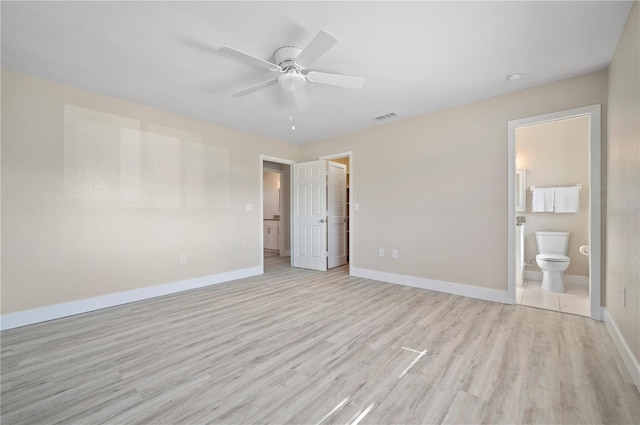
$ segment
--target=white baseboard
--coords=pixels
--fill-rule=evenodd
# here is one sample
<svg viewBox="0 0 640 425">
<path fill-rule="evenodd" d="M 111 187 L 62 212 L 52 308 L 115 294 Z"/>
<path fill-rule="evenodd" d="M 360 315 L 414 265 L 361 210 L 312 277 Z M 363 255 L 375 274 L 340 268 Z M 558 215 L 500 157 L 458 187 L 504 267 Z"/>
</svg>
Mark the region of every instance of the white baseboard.
<svg viewBox="0 0 640 425">
<path fill-rule="evenodd" d="M 603 313 L 605 325 L 611 336 L 615 345 L 623 359 L 624 362 L 631 375 L 637 389 L 640 391 L 640 365 L 638 361 L 634 356 L 616 324 L 613 319 L 609 315 L 605 307 L 602 309 Z"/>
<path fill-rule="evenodd" d="M 51 305 L 34 309 L 0 315 L 0 330 L 5 330 L 78 314 L 157 297 L 226 282 L 257 275 L 263 274 L 263 266 L 247 268 L 158 285 L 121 292 L 59 304 Z"/>
<path fill-rule="evenodd" d="M 563 281 L 568 284 L 584 286 L 585 287 L 589 287 L 589 280 L 588 276 L 573 275 L 569 275 L 565 274 L 563 277 Z M 529 280 L 542 281 L 542 277 L 543 273 L 541 271 L 531 270 L 525 270 L 524 279 Z"/>
<path fill-rule="evenodd" d="M 350 267 L 350 274 L 354 276 L 391 283 L 436 291 L 451 294 L 464 296 L 479 299 L 503 303 L 508 303 L 508 295 L 507 291 L 485 288 L 469 285 L 429 279 L 365 269 L 354 267 Z"/>
</svg>

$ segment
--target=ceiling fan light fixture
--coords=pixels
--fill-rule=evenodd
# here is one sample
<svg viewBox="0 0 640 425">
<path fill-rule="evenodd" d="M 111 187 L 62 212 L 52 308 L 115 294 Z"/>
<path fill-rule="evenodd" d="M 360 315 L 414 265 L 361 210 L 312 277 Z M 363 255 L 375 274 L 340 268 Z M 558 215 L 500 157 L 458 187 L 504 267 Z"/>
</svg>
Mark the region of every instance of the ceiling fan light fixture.
<svg viewBox="0 0 640 425">
<path fill-rule="evenodd" d="M 292 71 L 284 74 L 280 76 L 279 80 L 280 84 L 285 91 L 290 92 L 294 92 L 299 90 L 306 85 L 306 78 L 302 74 Z"/>
</svg>

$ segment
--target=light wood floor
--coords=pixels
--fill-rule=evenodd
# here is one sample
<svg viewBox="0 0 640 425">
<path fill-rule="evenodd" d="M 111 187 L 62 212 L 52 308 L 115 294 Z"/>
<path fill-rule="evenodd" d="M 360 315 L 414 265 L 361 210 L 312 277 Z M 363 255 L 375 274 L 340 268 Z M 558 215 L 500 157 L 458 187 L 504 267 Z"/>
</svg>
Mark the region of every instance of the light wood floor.
<svg viewBox="0 0 640 425">
<path fill-rule="evenodd" d="M 1 419 L 3 424 L 104 423 L 116 424 L 259 423 L 325 424 L 456 423 L 615 423 L 640 424 L 640 398 L 603 324 L 587 318 L 520 306 L 506 305 L 350 277 L 344 267 L 324 273 L 290 268 L 278 257 L 268 258 L 265 275 L 3 332 L 1 336 Z"/>
</svg>

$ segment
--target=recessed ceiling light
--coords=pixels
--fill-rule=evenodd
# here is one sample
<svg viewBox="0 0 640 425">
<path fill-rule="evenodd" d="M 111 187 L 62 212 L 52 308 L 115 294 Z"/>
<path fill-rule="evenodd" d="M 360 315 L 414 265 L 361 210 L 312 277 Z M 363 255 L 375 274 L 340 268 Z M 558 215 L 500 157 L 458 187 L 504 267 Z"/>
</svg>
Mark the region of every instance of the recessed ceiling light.
<svg viewBox="0 0 640 425">
<path fill-rule="evenodd" d="M 522 72 L 514 72 L 507 74 L 506 78 L 508 80 L 506 81 L 511 81 L 518 80 L 522 78 L 523 74 Z"/>
</svg>

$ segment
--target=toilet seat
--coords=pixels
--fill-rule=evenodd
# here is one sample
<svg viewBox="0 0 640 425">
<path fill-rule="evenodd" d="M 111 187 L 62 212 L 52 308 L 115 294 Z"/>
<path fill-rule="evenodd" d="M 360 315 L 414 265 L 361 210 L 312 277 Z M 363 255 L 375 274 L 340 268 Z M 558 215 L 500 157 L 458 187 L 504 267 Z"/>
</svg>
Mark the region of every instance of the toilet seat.
<svg viewBox="0 0 640 425">
<path fill-rule="evenodd" d="M 562 255 L 558 254 L 540 254 L 536 255 L 536 260 L 541 260 L 551 262 L 569 262 L 570 258 L 567 256 Z"/>
</svg>

